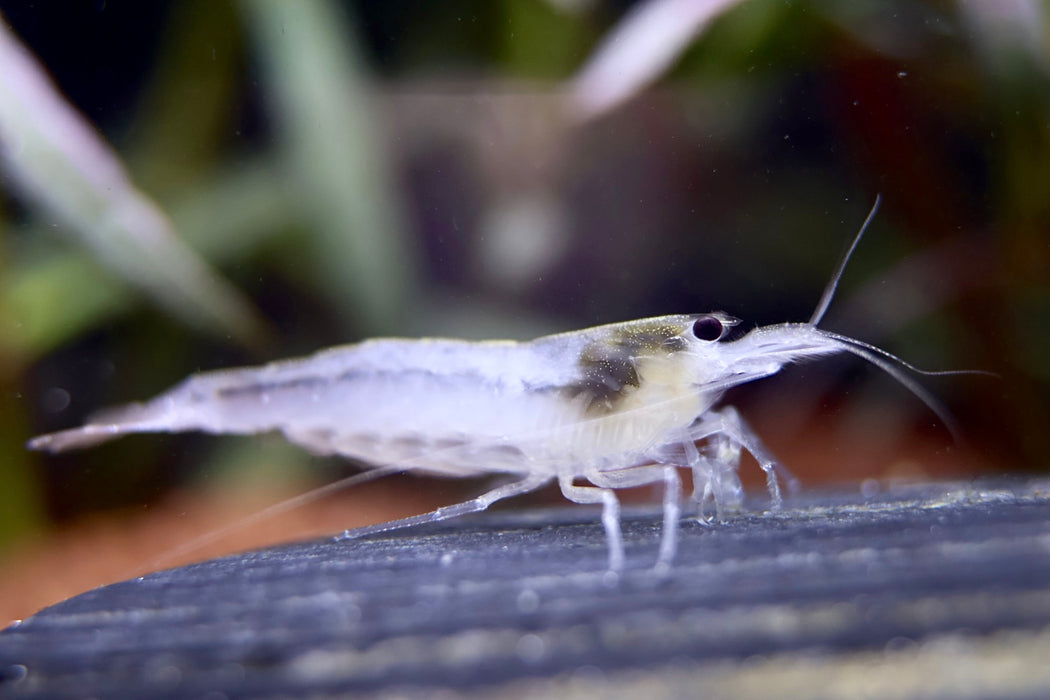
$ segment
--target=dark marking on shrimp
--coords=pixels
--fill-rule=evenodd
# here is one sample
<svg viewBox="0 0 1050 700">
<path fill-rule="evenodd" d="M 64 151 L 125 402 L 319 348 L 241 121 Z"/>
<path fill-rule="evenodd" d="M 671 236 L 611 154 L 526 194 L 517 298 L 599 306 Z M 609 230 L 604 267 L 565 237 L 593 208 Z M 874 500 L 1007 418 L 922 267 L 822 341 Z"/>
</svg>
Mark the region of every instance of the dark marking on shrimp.
<svg viewBox="0 0 1050 700">
<path fill-rule="evenodd" d="M 581 380 L 563 388 L 569 398 L 585 397 L 588 412 L 603 414 L 614 412 L 619 404 L 632 392 L 640 386 L 637 361 L 642 357 L 660 354 L 669 355 L 686 349 L 689 345 L 683 335 L 682 326 L 648 320 L 642 323 L 625 325 L 621 332 L 609 338 L 593 342 L 583 350 L 578 363 L 581 370 Z"/>
</svg>

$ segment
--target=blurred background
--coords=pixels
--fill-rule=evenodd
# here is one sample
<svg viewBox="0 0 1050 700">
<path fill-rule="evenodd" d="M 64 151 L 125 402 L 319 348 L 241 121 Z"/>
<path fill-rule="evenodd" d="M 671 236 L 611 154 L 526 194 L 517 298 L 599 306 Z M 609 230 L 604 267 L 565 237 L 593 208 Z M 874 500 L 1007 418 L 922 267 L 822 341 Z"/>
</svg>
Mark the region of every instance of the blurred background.
<svg viewBox="0 0 1050 700">
<path fill-rule="evenodd" d="M 34 434 L 76 426 L 99 408 L 149 397 L 197 371 L 270 361 L 376 335 L 532 338 L 541 334 L 658 314 L 725 310 L 752 325 L 807 319 L 843 250 L 880 192 L 884 205 L 850 266 L 824 327 L 877 344 L 926 369 L 982 369 L 1000 375 L 919 378 L 956 418 L 962 440 L 956 443 L 927 407 L 888 377 L 854 358 L 832 359 L 734 390 L 728 396 L 808 491 L 827 485 L 1045 472 L 1050 441 L 1050 11 L 1041 0 L 796 0 L 552 0 L 139 2 L 23 3 L 1 1 L 0 14 L 0 622 L 16 619 L 88 588 L 195 558 L 409 515 L 469 497 L 485 484 L 398 476 L 247 525 L 191 552 L 172 552 L 282 499 L 355 472 L 345 461 L 314 458 L 273 437 L 140 436 L 87 451 L 54 456 L 27 452 L 23 443 Z M 762 497 L 760 471 L 749 462 L 744 479 Z M 560 501 L 545 492 L 507 505 Z"/>
</svg>

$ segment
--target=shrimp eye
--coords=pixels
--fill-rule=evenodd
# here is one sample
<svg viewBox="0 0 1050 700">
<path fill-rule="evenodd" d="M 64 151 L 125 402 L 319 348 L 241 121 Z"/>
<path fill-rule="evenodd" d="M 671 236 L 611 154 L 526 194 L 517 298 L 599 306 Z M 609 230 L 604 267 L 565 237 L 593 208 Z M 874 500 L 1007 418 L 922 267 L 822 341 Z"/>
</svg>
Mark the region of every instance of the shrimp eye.
<svg viewBox="0 0 1050 700">
<path fill-rule="evenodd" d="M 692 330 L 695 337 L 701 340 L 708 341 L 714 341 L 719 339 L 722 335 L 724 331 L 724 326 L 721 320 L 716 317 L 711 315 L 699 317 L 694 323 Z"/>
</svg>

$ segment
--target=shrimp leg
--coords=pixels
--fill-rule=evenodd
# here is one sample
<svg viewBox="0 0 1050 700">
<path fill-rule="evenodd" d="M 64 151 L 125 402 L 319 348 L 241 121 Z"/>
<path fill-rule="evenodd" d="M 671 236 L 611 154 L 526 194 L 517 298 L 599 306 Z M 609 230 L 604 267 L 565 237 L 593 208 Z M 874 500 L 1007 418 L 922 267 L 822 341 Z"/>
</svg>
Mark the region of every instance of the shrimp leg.
<svg viewBox="0 0 1050 700">
<path fill-rule="evenodd" d="M 531 475 L 520 480 L 502 485 L 470 500 L 437 509 L 427 513 L 345 531 L 335 539 L 339 540 L 354 539 L 369 535 L 428 523 L 437 522 L 464 515 L 483 511 L 496 501 L 534 491 L 550 481 L 552 477 L 545 475 Z"/>
<path fill-rule="evenodd" d="M 693 489 L 690 501 L 697 506 L 697 521 L 702 524 L 708 524 L 709 520 L 704 513 L 704 507 L 707 500 L 713 500 L 715 507 L 715 519 L 722 520 L 724 507 L 735 508 L 740 506 L 743 496 L 743 488 L 738 475 L 742 449 L 740 445 L 721 434 L 708 437 L 702 454 L 693 442 L 683 443 L 687 462 L 691 468 L 693 476 Z"/>
<path fill-rule="evenodd" d="M 677 532 L 681 509 L 681 482 L 676 465 L 667 464 L 662 466 L 656 465 L 633 468 L 619 471 L 588 473 L 587 477 L 595 486 L 612 489 L 640 486 L 663 481 L 664 485 L 663 504 L 663 518 L 660 548 L 655 568 L 659 573 L 669 569 L 677 550 Z"/>
<path fill-rule="evenodd" d="M 717 452 L 727 452 L 734 444 L 748 451 L 758 462 L 760 467 L 766 474 L 767 485 L 774 508 L 779 508 L 783 501 L 777 473 L 779 466 L 757 435 L 732 407 L 726 407 L 720 410 L 711 410 L 691 427 L 689 438 L 694 441 L 715 436 Z M 711 481 L 720 482 L 716 475 L 709 475 L 708 484 L 716 491 L 713 493 L 716 503 L 719 497 L 717 485 Z M 789 488 L 794 489 L 795 478 L 787 474 Z M 722 441 L 728 440 L 729 444 Z"/>
<path fill-rule="evenodd" d="M 609 553 L 609 572 L 618 573 L 623 570 L 625 558 L 620 523 L 620 502 L 612 489 L 593 486 L 581 486 L 573 483 L 573 475 L 569 474 L 559 475 L 559 485 L 563 494 L 568 500 L 581 504 L 592 504 L 601 503 L 603 507 L 601 519 L 606 533 Z"/>
</svg>

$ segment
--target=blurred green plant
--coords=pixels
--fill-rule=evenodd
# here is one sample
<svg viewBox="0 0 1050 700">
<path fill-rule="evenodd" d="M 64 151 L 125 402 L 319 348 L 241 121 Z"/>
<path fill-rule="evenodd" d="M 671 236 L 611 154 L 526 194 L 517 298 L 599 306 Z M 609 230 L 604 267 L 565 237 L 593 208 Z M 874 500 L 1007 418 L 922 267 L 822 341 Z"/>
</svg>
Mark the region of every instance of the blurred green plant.
<svg viewBox="0 0 1050 700">
<path fill-rule="evenodd" d="M 294 5 L 264 0 L 240 2 L 241 17 L 230 12 L 231 5 L 192 1 L 174 8 L 157 78 L 143 98 L 142 123 L 128 158 L 144 176 L 169 215 L 133 184 L 117 158 L 86 121 L 65 102 L 39 66 L 0 19 L 0 134 L 4 170 L 29 214 L 18 224 L 8 222 L 0 290 L 2 379 L 9 386 L 39 358 L 139 306 L 142 291 L 185 324 L 257 349 L 267 339 L 267 324 L 240 293 L 210 269 L 209 263 L 236 268 L 276 236 L 294 236 L 320 274 L 304 276 L 345 317 L 345 334 L 378 333 L 394 329 L 415 265 L 372 125 L 371 107 L 350 18 L 333 2 L 313 2 Z M 237 69 L 230 28 L 241 19 L 253 32 L 267 103 L 275 116 L 277 149 L 270 155 L 229 158 L 216 132 L 233 132 L 239 114 L 228 105 Z M 5 459 L 0 471 L 7 503 L 1 503 L 0 543 L 26 523 L 39 522 L 41 501 L 21 445 L 27 432 L 24 412 L 13 410 L 0 431 Z M 73 236 L 80 246 L 62 245 L 52 231 Z"/>
<path fill-rule="evenodd" d="M 319 285 L 347 316 L 345 329 L 373 334 L 395 330 L 417 260 L 404 235 L 404 220 L 399 214 L 386 159 L 377 148 L 379 136 L 373 125 L 373 104 L 358 53 L 356 32 L 333 3 L 292 4 L 278 0 L 245 0 L 241 3 L 247 23 L 253 30 L 268 86 L 265 91 L 277 120 L 283 157 L 287 159 L 300 217 L 313 233 L 312 250 Z"/>
<path fill-rule="evenodd" d="M 0 129 L 3 168 L 28 205 L 46 219 L 58 221 L 60 231 L 76 237 L 92 256 L 117 276 L 148 294 L 159 304 L 189 324 L 222 334 L 231 334 L 245 343 L 256 343 L 262 338 L 262 323 L 246 300 L 215 273 L 177 237 L 164 213 L 143 193 L 134 187 L 115 154 L 57 93 L 42 69 L 0 21 Z M 28 320 L 16 314 L 20 309 L 7 307 L 3 337 L 17 344 Z M 63 304 L 76 306 L 76 297 L 69 297 Z M 58 314 L 42 316 L 49 320 L 63 320 Z"/>
</svg>

